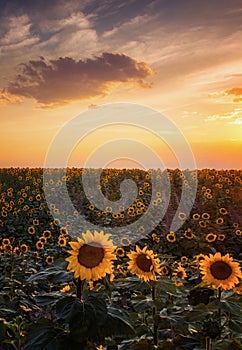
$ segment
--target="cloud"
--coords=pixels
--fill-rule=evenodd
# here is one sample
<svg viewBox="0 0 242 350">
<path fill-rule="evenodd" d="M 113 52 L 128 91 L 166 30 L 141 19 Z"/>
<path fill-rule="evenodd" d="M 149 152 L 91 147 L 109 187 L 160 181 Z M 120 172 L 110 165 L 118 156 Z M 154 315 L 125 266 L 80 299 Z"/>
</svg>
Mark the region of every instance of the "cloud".
<svg viewBox="0 0 242 350">
<path fill-rule="evenodd" d="M 206 119 L 203 120 L 206 122 L 214 122 L 216 121 L 225 122 L 228 124 L 235 124 L 240 125 L 242 120 L 241 116 L 242 110 L 241 108 L 234 108 L 233 110 L 224 114 L 225 115 L 220 114 L 216 114 L 208 116 Z"/>
<path fill-rule="evenodd" d="M 233 87 L 235 88 L 228 89 L 225 91 L 227 95 L 232 95 L 237 97 L 234 97 L 233 102 L 238 103 L 242 102 L 242 88 L 240 87 Z"/>
<path fill-rule="evenodd" d="M 240 125 L 242 125 L 242 118 L 237 118 L 233 121 L 227 123 L 229 124 Z"/>
<path fill-rule="evenodd" d="M 102 55 L 87 59 L 77 61 L 69 57 L 61 57 L 55 60 L 46 60 L 42 57 L 38 60 L 31 60 L 27 63 L 21 65 L 20 73 L 9 84 L 7 89 L 9 93 L 19 96 L 35 99 L 40 105 L 61 105 L 76 100 L 82 100 L 97 97 L 103 97 L 109 93 L 112 87 L 120 83 L 128 83 L 135 84 L 141 87 L 150 87 L 150 84 L 144 81 L 154 73 L 146 62 L 139 62 L 128 56 L 116 53 L 103 53 Z"/>
<path fill-rule="evenodd" d="M 19 103 L 23 100 L 20 97 L 9 94 L 6 89 L 2 89 L 1 91 L 0 89 L 0 106 L 2 106 L 6 105 L 10 103 Z"/>
<path fill-rule="evenodd" d="M 11 16 L 7 24 L 1 29 L 4 31 L 4 35 L 0 39 L 0 53 L 9 53 L 9 51 L 20 49 L 37 43 L 39 39 L 37 35 L 32 35 L 31 30 L 31 24 L 29 19 L 27 15 L 21 15 L 19 16 Z"/>
</svg>

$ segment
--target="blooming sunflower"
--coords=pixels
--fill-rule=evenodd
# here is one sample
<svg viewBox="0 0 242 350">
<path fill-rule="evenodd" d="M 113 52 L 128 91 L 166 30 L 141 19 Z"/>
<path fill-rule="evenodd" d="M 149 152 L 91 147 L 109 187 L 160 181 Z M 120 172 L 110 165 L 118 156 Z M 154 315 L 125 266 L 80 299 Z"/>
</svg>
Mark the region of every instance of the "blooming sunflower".
<svg viewBox="0 0 242 350">
<path fill-rule="evenodd" d="M 208 233 L 205 238 L 205 240 L 209 243 L 213 242 L 217 239 L 217 235 L 213 233 Z"/>
<path fill-rule="evenodd" d="M 82 239 L 78 238 L 78 242 L 68 242 L 73 250 L 67 251 L 72 255 L 65 260 L 69 262 L 67 269 L 74 273 L 74 277 L 76 278 L 80 277 L 80 280 L 95 281 L 106 276 L 106 274 L 111 274 L 113 269 L 113 265 L 112 260 L 115 260 L 117 258 L 113 252 L 115 248 L 113 244 L 112 240 L 109 240 L 110 234 L 106 234 L 105 235 L 103 231 L 99 232 L 95 231 L 93 235 L 88 229 L 83 235 Z"/>
<path fill-rule="evenodd" d="M 205 256 L 204 260 L 200 261 L 200 270 L 203 275 L 202 279 L 206 284 L 210 285 L 215 289 L 221 288 L 225 290 L 232 289 L 235 285 L 239 283 L 239 280 L 242 276 L 239 263 L 238 262 L 234 262 L 232 258 L 227 254 L 222 257 L 220 252 L 218 252 L 214 255 L 210 254 L 209 256 Z"/>
<path fill-rule="evenodd" d="M 186 271 L 179 263 L 179 265 L 175 270 L 173 273 L 172 277 L 176 279 L 178 278 L 179 279 L 185 279 L 187 276 Z"/>
<path fill-rule="evenodd" d="M 237 283 L 233 289 L 233 291 L 237 294 L 242 295 L 242 282 L 239 282 L 238 285 Z"/>
<path fill-rule="evenodd" d="M 169 232 L 166 236 L 166 240 L 171 243 L 174 243 L 176 240 L 176 234 L 173 232 Z"/>
<path fill-rule="evenodd" d="M 47 261 L 45 262 L 49 265 L 52 265 L 54 262 L 54 257 L 52 256 L 47 256 L 45 261 Z"/>
<path fill-rule="evenodd" d="M 116 254 L 120 257 L 124 257 L 125 253 L 123 248 L 122 247 L 118 247 L 116 250 Z"/>
<path fill-rule="evenodd" d="M 185 231 L 184 236 L 184 237 L 190 240 L 192 240 L 195 236 L 192 230 L 192 229 L 189 228 Z"/>
<path fill-rule="evenodd" d="M 144 279 L 144 281 L 155 280 L 156 278 L 155 273 L 161 274 L 160 273 L 160 262 L 159 258 L 157 258 L 152 250 L 147 250 L 147 246 L 142 249 L 137 246 L 136 247 L 136 251 L 132 251 L 126 255 L 131 259 L 128 262 L 128 267 L 131 272 L 139 277 Z"/>
</svg>

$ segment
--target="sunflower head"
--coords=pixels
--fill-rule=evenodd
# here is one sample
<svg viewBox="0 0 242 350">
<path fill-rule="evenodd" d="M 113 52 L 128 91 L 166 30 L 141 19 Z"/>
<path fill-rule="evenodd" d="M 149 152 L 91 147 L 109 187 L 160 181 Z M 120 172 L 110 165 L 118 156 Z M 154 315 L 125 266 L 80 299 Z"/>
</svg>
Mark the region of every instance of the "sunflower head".
<svg viewBox="0 0 242 350">
<path fill-rule="evenodd" d="M 238 262 L 234 262 L 232 258 L 227 253 L 225 256 L 221 256 L 221 253 L 218 252 L 214 255 L 210 254 L 209 256 L 205 256 L 204 260 L 201 261 L 200 266 L 200 270 L 203 275 L 202 280 L 207 284 L 211 286 L 215 289 L 221 288 L 225 290 L 232 289 L 235 285 L 239 283 L 239 279 L 241 278 L 241 274 L 240 265 Z"/>
<path fill-rule="evenodd" d="M 78 238 L 78 242 L 68 242 L 73 250 L 67 251 L 72 255 L 65 259 L 69 262 L 67 269 L 74 273 L 74 277 L 83 280 L 91 281 L 95 281 L 106 276 L 106 274 L 111 274 L 113 270 L 113 262 L 111 262 L 117 258 L 113 252 L 115 248 L 112 241 L 113 240 L 109 240 L 110 234 L 106 234 L 105 235 L 103 231 L 99 232 L 95 231 L 93 235 L 90 231 L 86 231 L 83 235 L 82 239 Z"/>
<path fill-rule="evenodd" d="M 135 274 L 140 278 L 144 278 L 144 281 L 155 280 L 156 278 L 155 272 L 156 273 L 160 274 L 160 262 L 159 258 L 157 258 L 152 250 L 148 250 L 146 246 L 142 249 L 137 246 L 136 247 L 136 251 L 132 251 L 126 255 L 130 258 L 129 259 L 128 266 L 131 272 Z"/>
</svg>

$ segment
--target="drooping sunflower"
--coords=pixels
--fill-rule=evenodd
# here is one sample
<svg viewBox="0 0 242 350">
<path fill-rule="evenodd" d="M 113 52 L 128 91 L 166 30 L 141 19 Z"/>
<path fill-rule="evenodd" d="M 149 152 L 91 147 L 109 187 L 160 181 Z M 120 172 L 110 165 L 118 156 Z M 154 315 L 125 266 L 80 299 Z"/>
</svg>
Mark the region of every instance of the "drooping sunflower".
<svg viewBox="0 0 242 350">
<path fill-rule="evenodd" d="M 67 251 L 72 255 L 65 259 L 69 262 L 67 269 L 74 273 L 74 277 L 82 280 L 91 281 L 95 281 L 102 278 L 106 276 L 106 274 L 111 274 L 113 270 L 113 262 L 111 262 L 117 258 L 113 252 L 116 247 L 113 244 L 112 240 L 109 240 L 110 234 L 106 234 L 102 231 L 100 232 L 94 231 L 94 235 L 88 230 L 82 234 L 82 239 L 78 238 L 78 242 L 68 242 L 73 250 Z"/>
<path fill-rule="evenodd" d="M 160 260 L 156 256 L 152 250 L 147 250 L 147 246 L 142 249 L 138 246 L 136 246 L 136 251 L 132 251 L 129 253 L 127 255 L 130 260 L 128 262 L 128 267 L 131 272 L 131 273 L 136 274 L 139 278 L 143 278 L 144 280 L 145 281 L 156 280 L 156 276 L 155 273 L 161 274 L 160 273 Z"/>
<path fill-rule="evenodd" d="M 227 254 L 222 257 L 220 252 L 218 252 L 214 255 L 210 254 L 209 256 L 205 256 L 204 260 L 200 261 L 200 270 L 203 275 L 202 280 L 207 284 L 211 286 L 215 289 L 221 288 L 225 290 L 232 289 L 235 285 L 239 283 L 239 280 L 242 276 L 240 268 L 240 264 L 238 262 L 234 262 L 232 258 Z"/>
</svg>

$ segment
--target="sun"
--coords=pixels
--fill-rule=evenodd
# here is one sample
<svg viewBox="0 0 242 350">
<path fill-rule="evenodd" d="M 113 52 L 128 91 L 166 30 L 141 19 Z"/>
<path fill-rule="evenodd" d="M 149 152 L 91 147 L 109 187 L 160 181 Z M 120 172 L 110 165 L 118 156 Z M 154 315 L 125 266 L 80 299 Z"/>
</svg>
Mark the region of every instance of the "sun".
<svg viewBox="0 0 242 350">
<path fill-rule="evenodd" d="M 156 276 L 155 273 L 161 274 L 160 263 L 160 262 L 159 258 L 157 258 L 152 250 L 148 250 L 146 246 L 142 249 L 138 247 L 140 246 L 136 246 L 136 251 L 132 251 L 126 255 L 129 257 L 128 265 L 129 269 L 132 273 L 137 275 L 139 278 L 143 278 L 145 282 L 146 281 L 152 280 L 156 280 Z"/>
<path fill-rule="evenodd" d="M 234 262 L 232 258 L 227 254 L 222 257 L 220 252 L 218 252 L 214 255 L 210 254 L 211 255 L 205 257 L 200 263 L 200 270 L 203 275 L 202 279 L 206 284 L 211 286 L 215 289 L 221 288 L 225 290 L 232 289 L 235 285 L 239 283 L 239 280 L 242 276 L 239 262 Z"/>
<path fill-rule="evenodd" d="M 74 278 L 79 278 L 82 280 L 91 281 L 95 281 L 102 278 L 106 276 L 106 274 L 111 274 L 113 271 L 113 262 L 116 258 L 116 256 L 113 252 L 116 247 L 113 244 L 112 240 L 109 240 L 110 234 L 106 234 L 102 231 L 100 232 L 94 231 L 94 235 L 88 230 L 82 234 L 82 239 L 78 238 L 78 242 L 68 242 L 73 250 L 67 251 L 72 255 L 65 259 L 69 262 L 67 268 L 69 271 L 74 272 Z"/>
</svg>

